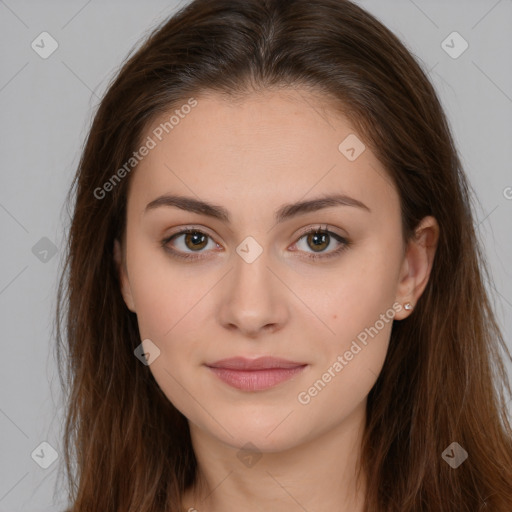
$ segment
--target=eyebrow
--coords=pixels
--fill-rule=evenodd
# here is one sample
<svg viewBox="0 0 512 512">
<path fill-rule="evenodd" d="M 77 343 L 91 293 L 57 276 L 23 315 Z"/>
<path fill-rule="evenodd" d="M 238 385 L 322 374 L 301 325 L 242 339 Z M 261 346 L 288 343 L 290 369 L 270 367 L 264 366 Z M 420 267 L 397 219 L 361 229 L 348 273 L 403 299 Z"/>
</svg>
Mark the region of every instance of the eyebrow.
<svg viewBox="0 0 512 512">
<path fill-rule="evenodd" d="M 370 208 L 358 200 L 343 194 L 331 194 L 305 201 L 283 205 L 274 213 L 275 221 L 279 223 L 300 215 L 330 207 L 337 206 L 347 206 L 356 207 L 371 212 Z M 220 220 L 227 224 L 231 224 L 231 217 L 228 210 L 221 206 L 209 203 L 192 197 L 173 195 L 162 195 L 149 203 L 146 207 L 144 213 L 160 207 L 176 207 L 191 212 L 208 216 Z"/>
</svg>

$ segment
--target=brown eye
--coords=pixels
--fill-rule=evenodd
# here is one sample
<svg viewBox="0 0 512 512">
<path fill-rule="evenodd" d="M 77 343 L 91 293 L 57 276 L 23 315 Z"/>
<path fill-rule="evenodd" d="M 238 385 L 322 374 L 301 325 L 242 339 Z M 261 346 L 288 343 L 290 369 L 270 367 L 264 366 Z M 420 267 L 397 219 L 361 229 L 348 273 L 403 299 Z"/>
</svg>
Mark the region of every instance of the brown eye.
<svg viewBox="0 0 512 512">
<path fill-rule="evenodd" d="M 327 229 L 315 228 L 304 233 L 294 245 L 303 253 L 305 258 L 312 260 L 318 260 L 325 259 L 337 256 L 343 251 L 347 249 L 351 244 L 347 239 Z M 330 247 L 335 250 L 325 250 Z"/>
<path fill-rule="evenodd" d="M 203 254 L 208 250 L 204 250 L 210 241 L 214 248 L 219 247 L 210 236 L 197 229 L 190 228 L 181 231 L 161 241 L 162 247 L 173 256 L 178 258 L 192 260 L 202 258 Z M 193 255 L 192 253 L 197 253 L 197 255 Z"/>
</svg>

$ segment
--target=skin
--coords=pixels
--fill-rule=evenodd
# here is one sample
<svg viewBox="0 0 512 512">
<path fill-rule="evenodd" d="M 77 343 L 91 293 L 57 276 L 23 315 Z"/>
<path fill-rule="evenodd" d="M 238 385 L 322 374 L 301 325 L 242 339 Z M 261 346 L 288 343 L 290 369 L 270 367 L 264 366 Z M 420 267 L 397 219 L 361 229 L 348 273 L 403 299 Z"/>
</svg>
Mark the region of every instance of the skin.
<svg viewBox="0 0 512 512">
<path fill-rule="evenodd" d="M 406 244 L 402 238 L 399 196 L 383 168 L 368 147 L 354 162 L 347 159 L 337 147 L 355 129 L 319 97 L 302 89 L 253 91 L 236 103 L 211 92 L 197 97 L 198 104 L 141 162 L 130 178 L 125 239 L 115 242 L 115 257 L 121 280 L 121 292 L 128 308 L 136 313 L 142 340 L 150 339 L 162 352 L 148 367 L 167 398 L 187 417 L 199 468 L 199 484 L 187 491 L 183 503 L 184 511 L 193 507 L 200 512 L 261 511 L 362 511 L 366 482 L 363 474 L 357 487 L 355 473 L 359 459 L 367 396 L 383 366 L 393 321 L 389 321 L 307 405 L 297 400 L 299 393 L 308 390 L 349 347 L 358 334 L 373 325 L 395 302 L 416 304 L 425 287 L 432 267 L 439 229 L 434 217 L 425 217 L 418 227 L 416 239 Z M 264 391 L 240 391 L 225 384 L 204 365 L 234 355 L 256 358 L 265 354 L 308 364 L 304 370 L 291 379 Z M 301 215 L 276 224 L 272 215 L 280 206 L 335 192 L 341 192 L 364 203 L 371 211 L 352 206 L 334 206 Z M 232 224 L 167 205 L 145 212 L 146 205 L 164 193 L 195 197 L 225 207 L 232 217 Z M 324 226 L 352 243 L 335 257 L 316 261 L 306 259 L 319 251 L 300 230 Z M 205 257 L 194 261 L 175 259 L 162 246 L 160 241 L 191 225 L 209 236 L 198 251 L 182 234 L 167 245 L 182 253 Z M 264 252 L 249 264 L 235 250 L 248 235 L 255 239 Z M 250 441 L 261 457 L 249 467 L 236 454 Z M 320 254 L 333 253 L 340 245 L 333 236 L 322 247 Z M 398 321 L 415 312 L 401 308 L 394 318 Z M 154 121 L 146 135 L 169 115 Z"/>
</svg>

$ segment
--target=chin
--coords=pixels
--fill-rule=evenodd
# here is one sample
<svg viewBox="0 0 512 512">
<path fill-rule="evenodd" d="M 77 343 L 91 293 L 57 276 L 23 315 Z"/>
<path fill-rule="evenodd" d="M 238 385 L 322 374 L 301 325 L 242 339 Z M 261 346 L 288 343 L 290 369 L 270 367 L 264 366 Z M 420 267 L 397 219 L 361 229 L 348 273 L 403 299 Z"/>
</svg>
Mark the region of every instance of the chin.
<svg viewBox="0 0 512 512">
<path fill-rule="evenodd" d="M 250 449 L 248 443 L 254 445 L 259 452 L 264 453 L 281 452 L 293 448 L 305 440 L 299 431 L 297 431 L 297 425 L 292 423 L 288 425 L 280 424 L 284 418 L 280 418 L 279 422 L 274 420 L 257 425 L 238 422 L 236 430 L 226 424 L 226 428 L 233 437 L 232 437 L 223 430 L 217 432 L 222 441 L 237 449 Z"/>
</svg>

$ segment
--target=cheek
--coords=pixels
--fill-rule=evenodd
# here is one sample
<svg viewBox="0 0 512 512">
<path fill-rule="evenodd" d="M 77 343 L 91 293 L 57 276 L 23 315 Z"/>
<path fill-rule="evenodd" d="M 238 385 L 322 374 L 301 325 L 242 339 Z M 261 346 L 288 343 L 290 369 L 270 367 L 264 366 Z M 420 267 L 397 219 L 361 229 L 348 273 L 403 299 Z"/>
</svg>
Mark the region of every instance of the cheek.
<svg viewBox="0 0 512 512">
<path fill-rule="evenodd" d="M 325 331 L 321 336 L 322 355 L 318 360 L 319 364 L 311 380 L 320 379 L 319 387 L 326 379 L 333 383 L 329 385 L 334 393 L 331 397 L 343 397 L 343 400 L 360 399 L 369 392 L 382 368 L 387 352 L 393 322 L 396 312 L 393 306 L 395 302 L 396 280 L 400 255 L 400 245 L 385 244 L 382 240 L 351 256 L 339 273 L 333 273 L 325 291 L 315 295 L 317 301 L 313 308 L 324 313 L 322 317 L 332 332 Z"/>
<path fill-rule="evenodd" d="M 206 274 L 200 279 L 194 278 L 193 269 L 170 261 L 170 257 L 166 255 L 163 249 L 143 247 L 142 243 L 134 245 L 128 270 L 132 292 L 134 299 L 141 336 L 163 340 L 172 336 L 175 331 L 189 327 L 197 316 L 201 298 L 205 296 L 214 284 L 213 277 Z"/>
<path fill-rule="evenodd" d="M 204 318 L 207 301 L 201 300 L 212 286 L 208 279 L 187 280 L 174 267 L 155 265 L 134 266 L 137 318 L 141 339 L 150 339 L 160 349 L 160 354 L 148 368 L 157 383 L 169 400 L 179 410 L 187 415 L 191 407 L 189 390 L 194 390 L 194 382 L 190 380 L 200 362 L 205 338 L 203 331 L 201 338 L 201 327 L 203 323 L 199 319 Z"/>
<path fill-rule="evenodd" d="M 331 326 L 335 334 L 331 336 L 323 336 L 323 343 L 316 347 L 321 354 L 295 399 L 308 414 L 324 418 L 326 424 L 334 424 L 342 420 L 364 400 L 374 385 L 382 369 L 388 349 L 394 314 L 391 304 L 385 304 L 371 296 L 368 301 L 363 301 L 346 308 L 341 307 L 342 313 L 333 313 Z"/>
<path fill-rule="evenodd" d="M 338 271 L 332 272 L 326 280 L 316 282 L 321 285 L 314 294 L 309 293 L 309 300 L 313 309 L 320 312 L 325 322 L 337 336 L 342 338 L 353 337 L 366 327 L 371 327 L 386 311 L 389 318 L 393 313 L 392 305 L 395 301 L 396 294 L 399 257 L 398 250 L 394 249 L 395 254 L 376 246 L 370 248 L 366 251 L 361 251 L 347 259 Z"/>
</svg>

